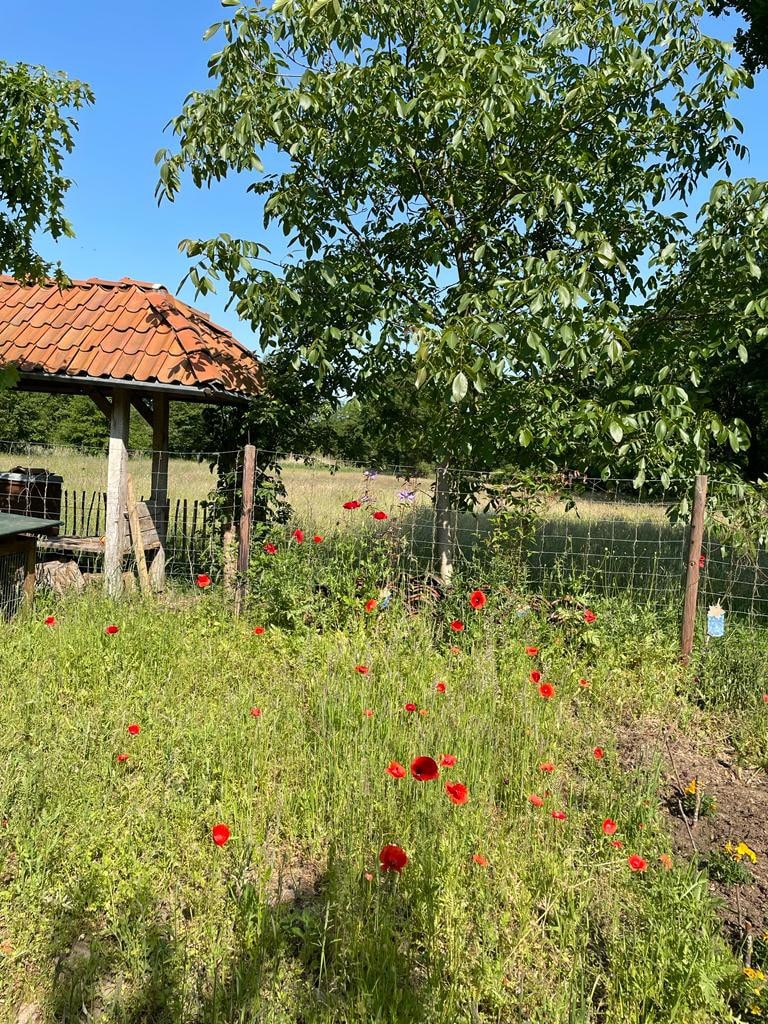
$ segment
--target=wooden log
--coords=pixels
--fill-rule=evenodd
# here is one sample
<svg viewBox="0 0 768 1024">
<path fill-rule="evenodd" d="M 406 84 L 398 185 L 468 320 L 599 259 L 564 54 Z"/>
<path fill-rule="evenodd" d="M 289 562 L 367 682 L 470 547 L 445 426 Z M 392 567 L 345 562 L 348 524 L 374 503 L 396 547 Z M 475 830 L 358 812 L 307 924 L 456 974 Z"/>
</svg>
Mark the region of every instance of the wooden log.
<svg viewBox="0 0 768 1024">
<path fill-rule="evenodd" d="M 128 431 L 130 406 L 128 393 L 125 389 L 115 388 L 113 394 L 111 412 L 107 483 L 107 502 L 104 564 L 106 593 L 115 599 L 122 594 L 123 588 L 122 566 L 124 553 L 124 539 L 127 486 Z"/>
<path fill-rule="evenodd" d="M 23 601 L 25 609 L 31 612 L 34 605 L 36 574 L 36 539 L 33 537 L 26 539 L 24 554 L 25 563 L 23 589 Z"/>
<path fill-rule="evenodd" d="M 708 476 L 699 474 L 695 479 L 694 499 L 690 523 L 689 545 L 681 636 L 680 658 L 683 664 L 688 664 L 693 646 L 700 574 L 700 562 L 706 510 Z"/>
<path fill-rule="evenodd" d="M 135 498 L 132 478 L 128 473 L 127 480 L 127 504 L 132 544 L 135 556 L 140 589 L 143 595 L 150 594 L 152 590 L 146 560 L 142 535 L 142 528 Z"/>
<path fill-rule="evenodd" d="M 151 510 L 160 543 L 158 550 L 154 554 L 150 568 L 150 576 L 154 589 L 158 592 L 164 591 L 166 580 L 167 543 L 169 510 L 168 506 L 169 432 L 169 399 L 163 395 L 154 395 L 153 400 L 153 447 L 151 475 L 151 489 L 149 506 Z"/>
<path fill-rule="evenodd" d="M 254 445 L 247 445 L 244 450 L 242 489 L 242 501 L 239 528 L 239 543 L 237 567 L 237 583 L 235 599 L 235 614 L 240 615 L 246 592 L 248 567 L 250 563 L 250 549 L 255 491 L 256 449 Z"/>
<path fill-rule="evenodd" d="M 435 488 L 434 566 L 434 570 L 439 576 L 443 584 L 446 588 L 450 586 L 453 573 L 453 565 L 455 549 L 454 511 L 451 503 L 449 471 L 447 467 L 438 467 L 436 475 Z"/>
</svg>

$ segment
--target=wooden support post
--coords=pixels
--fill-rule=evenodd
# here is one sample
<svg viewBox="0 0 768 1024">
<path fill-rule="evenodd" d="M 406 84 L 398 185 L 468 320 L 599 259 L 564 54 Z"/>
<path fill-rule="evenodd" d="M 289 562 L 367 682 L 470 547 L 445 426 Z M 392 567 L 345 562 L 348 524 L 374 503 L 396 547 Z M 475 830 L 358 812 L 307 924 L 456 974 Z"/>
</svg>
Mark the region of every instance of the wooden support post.
<svg viewBox="0 0 768 1024">
<path fill-rule="evenodd" d="M 24 570 L 23 595 L 23 604 L 26 611 L 31 612 L 33 608 L 34 604 L 36 577 L 36 538 L 33 537 L 26 540 L 24 552 L 25 565 Z"/>
<path fill-rule="evenodd" d="M 684 604 L 682 624 L 680 657 L 684 665 L 688 663 L 693 647 L 700 572 L 700 565 L 705 519 L 708 477 L 704 475 L 698 475 L 695 480 L 694 499 L 690 522 L 689 544 Z"/>
<path fill-rule="evenodd" d="M 127 503 L 128 515 L 131 532 L 132 545 L 134 551 L 141 594 L 147 595 L 152 592 L 147 567 L 140 522 L 131 475 L 127 475 Z"/>
<path fill-rule="evenodd" d="M 108 398 L 100 392 L 96 391 L 91 391 L 87 393 L 91 399 L 105 417 L 108 423 L 110 422 L 112 413 L 112 407 Z"/>
<path fill-rule="evenodd" d="M 127 467 L 130 402 L 126 389 L 116 388 L 113 393 L 110 426 L 107 486 L 107 504 L 104 567 L 106 593 L 115 599 L 122 594 L 123 587 L 122 570 L 125 546 L 125 518 L 127 494 Z"/>
<path fill-rule="evenodd" d="M 239 543 L 237 567 L 237 580 L 235 602 L 235 612 L 238 616 L 241 612 L 247 586 L 247 574 L 250 562 L 250 548 L 253 514 L 255 487 L 256 463 L 256 448 L 252 445 L 247 445 L 244 450 L 242 485 L 242 500 L 239 530 Z"/>
<path fill-rule="evenodd" d="M 455 545 L 455 538 L 453 526 L 453 513 L 450 492 L 450 475 L 447 467 L 438 467 L 436 475 L 435 494 L 435 513 L 434 552 L 435 570 L 446 588 L 450 587 L 453 571 L 453 561 Z"/>
<path fill-rule="evenodd" d="M 168 526 L 169 399 L 164 395 L 155 395 L 153 401 L 153 443 L 151 493 L 149 505 L 160 542 L 160 546 L 155 553 L 150 566 L 150 576 L 154 590 L 160 592 L 164 591 L 166 579 L 166 551 Z"/>
</svg>

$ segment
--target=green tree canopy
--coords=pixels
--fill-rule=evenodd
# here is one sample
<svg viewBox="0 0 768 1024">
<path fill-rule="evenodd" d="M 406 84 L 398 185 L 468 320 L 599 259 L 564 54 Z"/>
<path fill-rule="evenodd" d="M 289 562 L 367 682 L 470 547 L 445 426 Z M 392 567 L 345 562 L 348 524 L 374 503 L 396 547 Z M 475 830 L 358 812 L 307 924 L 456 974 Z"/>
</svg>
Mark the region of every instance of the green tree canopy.
<svg viewBox="0 0 768 1024">
<path fill-rule="evenodd" d="M 753 74 L 768 65 L 768 0 L 711 0 L 711 8 L 716 15 L 735 11 L 746 20 L 746 28 L 738 29 L 735 36 L 735 47 L 744 60 L 745 67 Z"/>
<path fill-rule="evenodd" d="M 360 375 L 369 380 L 410 351 L 438 457 L 491 466 L 512 447 L 518 460 L 580 458 L 610 468 L 643 460 L 646 431 L 665 418 L 670 452 L 700 431 L 699 462 L 724 427 L 717 413 L 692 400 L 691 389 L 670 378 L 640 382 L 654 389 L 652 405 L 629 371 L 638 365 L 631 334 L 638 304 L 653 294 L 661 268 L 676 265 L 678 248 L 690 239 L 684 205 L 704 174 L 729 170 L 729 158 L 745 153 L 727 106 L 750 76 L 728 63 L 729 47 L 701 33 L 702 4 L 691 0 L 407 0 L 277 0 L 270 8 L 223 0 L 234 14 L 207 34 L 223 34 L 225 46 L 210 58 L 211 90 L 191 93 L 172 125 L 179 148 L 160 152 L 159 197 L 175 198 L 187 171 L 198 188 L 238 171 L 249 177 L 248 191 L 262 204 L 264 225 L 278 224 L 288 238 L 289 257 L 276 266 L 260 241 L 226 235 L 181 243 L 193 261 L 190 277 L 201 293 L 226 280 L 240 315 L 258 329 L 263 347 L 275 346 L 351 391 Z M 747 442 L 737 422 L 727 426 L 736 448 Z M 754 310 L 744 330 L 756 328 L 760 315 Z"/>
<path fill-rule="evenodd" d="M 63 215 L 64 197 L 73 182 L 62 174 L 65 154 L 72 151 L 77 123 L 67 110 L 76 110 L 93 102 L 93 96 L 89 87 L 81 82 L 68 80 L 61 72 L 53 73 L 44 68 L 0 62 L 0 272 L 9 273 L 21 281 L 42 281 L 51 274 L 54 265 L 46 260 L 35 250 L 34 235 L 40 229 L 55 238 L 73 235 L 72 227 Z M 58 281 L 66 280 L 58 267 L 54 272 Z"/>
<path fill-rule="evenodd" d="M 77 123 L 66 110 L 79 108 L 94 101 L 88 85 L 66 79 L 62 73 L 51 73 L 44 68 L 18 64 L 12 65 L 0 60 L 0 273 L 9 273 L 22 282 L 41 281 L 52 274 L 53 266 L 36 251 L 34 235 L 41 230 L 56 238 L 74 233 L 63 213 L 64 196 L 72 182 L 62 174 L 64 153 L 71 152 Z M 13 366 L 0 366 L 0 389 L 15 382 L 17 376 Z M 61 282 L 67 279 L 58 265 L 52 275 Z"/>
</svg>

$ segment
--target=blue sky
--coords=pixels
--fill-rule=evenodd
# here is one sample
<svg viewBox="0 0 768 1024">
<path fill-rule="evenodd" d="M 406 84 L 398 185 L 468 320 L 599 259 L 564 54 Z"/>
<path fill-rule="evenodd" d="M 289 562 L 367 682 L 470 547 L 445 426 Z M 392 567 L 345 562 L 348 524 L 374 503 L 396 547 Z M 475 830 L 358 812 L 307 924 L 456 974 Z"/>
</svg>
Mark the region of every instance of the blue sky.
<svg viewBox="0 0 768 1024">
<path fill-rule="evenodd" d="M 162 128 L 180 109 L 186 93 L 207 85 L 206 59 L 220 44 L 221 36 L 203 44 L 201 35 L 210 24 L 223 18 L 217 0 L 130 0 L 127 4 L 98 0 L 34 0 L 12 0 L 4 9 L 0 59 L 46 65 L 88 82 L 96 93 L 95 107 L 81 113 L 76 149 L 66 164 L 66 173 L 77 182 L 68 197 L 67 212 L 78 237 L 56 245 L 44 239 L 40 247 L 46 257 L 62 260 L 65 270 L 74 278 L 99 277 L 109 279 L 128 277 L 162 283 L 174 292 L 189 266 L 176 247 L 183 237 L 209 237 L 221 231 L 265 243 L 279 259 L 285 249 L 281 231 L 265 235 L 257 200 L 244 194 L 244 184 L 233 179 L 201 192 L 188 185 L 174 204 L 157 205 L 153 193 L 157 176 L 153 158 L 159 147 L 171 144 Z M 756 86 L 734 105 L 734 112 L 743 122 L 751 159 L 734 167 L 734 176 L 768 177 L 768 71 L 756 79 Z M 199 306 L 248 345 L 256 344 L 254 336 L 232 310 L 225 311 L 226 294 L 195 299 L 192 287 L 187 284 L 181 296 Z M 707 19 L 706 28 L 712 35 L 731 39 L 737 20 Z"/>
</svg>

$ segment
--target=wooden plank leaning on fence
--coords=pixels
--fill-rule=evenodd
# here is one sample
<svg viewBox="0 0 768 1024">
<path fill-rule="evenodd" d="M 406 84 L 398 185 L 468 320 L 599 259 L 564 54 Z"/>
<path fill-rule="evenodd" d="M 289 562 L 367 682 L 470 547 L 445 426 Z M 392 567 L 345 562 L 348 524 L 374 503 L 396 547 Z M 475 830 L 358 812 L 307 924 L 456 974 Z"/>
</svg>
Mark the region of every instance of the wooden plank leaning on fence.
<svg viewBox="0 0 768 1024">
<path fill-rule="evenodd" d="M 690 522 L 689 542 L 683 617 L 682 621 L 680 657 L 683 664 L 688 664 L 692 650 L 694 637 L 700 573 L 700 564 L 706 509 L 708 476 L 698 474 L 695 480 L 694 499 Z"/>
<path fill-rule="evenodd" d="M 142 535 L 142 530 L 134 492 L 132 477 L 128 473 L 127 478 L 127 509 L 132 543 L 134 551 L 141 593 L 146 595 L 151 593 L 152 589 L 146 559 Z"/>
</svg>

